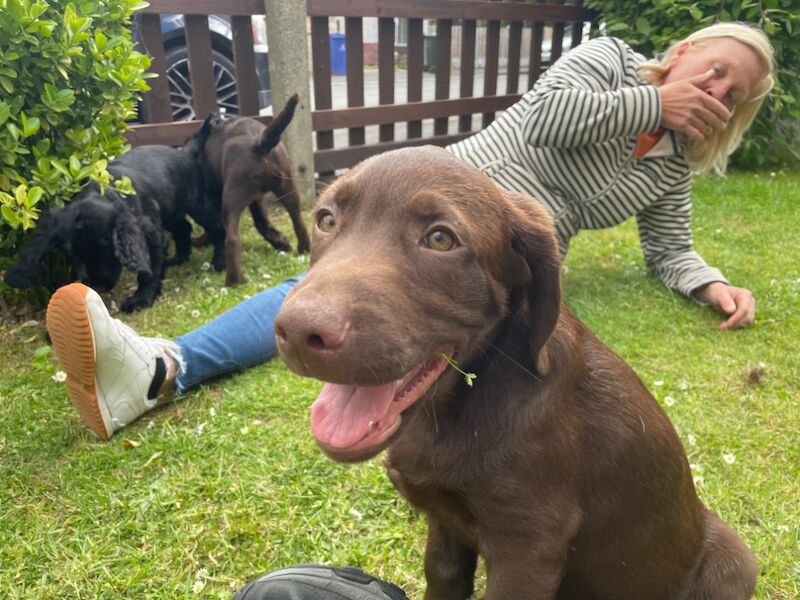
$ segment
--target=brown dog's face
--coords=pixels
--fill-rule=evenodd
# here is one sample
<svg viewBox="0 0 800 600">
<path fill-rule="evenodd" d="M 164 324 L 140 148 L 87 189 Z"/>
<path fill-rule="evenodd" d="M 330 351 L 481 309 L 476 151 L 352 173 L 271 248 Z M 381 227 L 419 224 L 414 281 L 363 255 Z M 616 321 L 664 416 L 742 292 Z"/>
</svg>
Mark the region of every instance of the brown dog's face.
<svg viewBox="0 0 800 600">
<path fill-rule="evenodd" d="M 442 387 L 457 384 L 459 375 L 448 367 L 445 355 L 462 364 L 477 354 L 507 313 L 511 289 L 529 284 L 533 273 L 520 245 L 519 225 L 526 222 L 555 256 L 555 245 L 545 213 L 533 218 L 480 172 L 467 166 L 437 147 L 403 149 L 370 159 L 348 173 L 328 189 L 317 202 L 310 271 L 287 298 L 275 322 L 278 348 L 287 365 L 296 373 L 328 382 L 312 407 L 312 429 L 321 447 L 336 460 L 362 460 L 381 451 L 401 426 L 402 413 L 423 399 L 438 379 Z"/>
</svg>

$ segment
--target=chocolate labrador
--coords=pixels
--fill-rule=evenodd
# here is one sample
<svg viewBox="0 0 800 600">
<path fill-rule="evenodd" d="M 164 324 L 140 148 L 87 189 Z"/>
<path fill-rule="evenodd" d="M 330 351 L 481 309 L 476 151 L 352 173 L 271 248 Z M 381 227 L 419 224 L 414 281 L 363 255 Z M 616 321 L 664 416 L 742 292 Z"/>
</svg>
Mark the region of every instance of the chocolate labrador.
<svg viewBox="0 0 800 600">
<path fill-rule="evenodd" d="M 328 188 L 317 204 L 310 271 L 286 299 L 274 325 L 280 353 L 292 371 L 327 382 L 311 409 L 311 428 L 320 447 L 336 461 L 362 461 L 388 447 L 387 471 L 396 488 L 429 518 L 425 565 L 427 600 L 461 600 L 470 597 L 478 554 L 486 560 L 486 600 L 556 599 L 603 600 L 742 600 L 752 597 L 758 564 L 742 539 L 698 500 L 683 447 L 668 418 L 631 368 L 560 304 L 559 256 L 551 218 L 535 200 L 503 191 L 484 175 L 436 147 L 402 149 L 366 160 Z"/>
<path fill-rule="evenodd" d="M 228 119 L 212 118 L 212 130 L 205 147 L 205 154 L 213 179 L 221 193 L 221 219 L 224 230 L 224 252 L 226 267 L 226 285 L 233 286 L 246 281 L 241 264 L 241 244 L 239 234 L 239 223 L 241 214 L 245 208 L 249 208 L 258 232 L 277 250 L 290 251 L 291 246 L 286 237 L 271 224 L 268 217 L 266 195 L 271 192 L 290 215 L 298 242 L 297 249 L 299 253 L 309 252 L 308 234 L 302 218 L 300 199 L 291 174 L 291 165 L 288 152 L 279 139 L 292 120 L 299 98 L 296 94 L 291 97 L 282 111 L 266 126 L 249 117 L 236 117 Z"/>
</svg>

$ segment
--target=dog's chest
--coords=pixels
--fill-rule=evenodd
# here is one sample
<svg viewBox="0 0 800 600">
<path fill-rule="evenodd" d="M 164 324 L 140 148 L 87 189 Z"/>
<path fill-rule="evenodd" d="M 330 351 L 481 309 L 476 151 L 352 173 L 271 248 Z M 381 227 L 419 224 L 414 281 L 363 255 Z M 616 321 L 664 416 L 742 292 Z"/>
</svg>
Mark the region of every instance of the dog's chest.
<svg viewBox="0 0 800 600">
<path fill-rule="evenodd" d="M 420 484 L 413 483 L 402 472 L 387 461 L 386 466 L 387 474 L 397 490 L 417 509 L 436 519 L 449 530 L 457 534 L 471 545 L 477 545 L 481 525 L 470 503 L 468 495 L 462 492 L 436 485 Z"/>
</svg>

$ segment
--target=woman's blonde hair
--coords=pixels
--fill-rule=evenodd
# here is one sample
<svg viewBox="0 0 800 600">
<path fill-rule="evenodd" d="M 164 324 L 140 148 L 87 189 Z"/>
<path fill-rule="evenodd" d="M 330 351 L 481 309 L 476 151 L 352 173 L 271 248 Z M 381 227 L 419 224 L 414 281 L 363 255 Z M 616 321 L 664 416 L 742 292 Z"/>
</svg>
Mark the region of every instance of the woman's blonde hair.
<svg viewBox="0 0 800 600">
<path fill-rule="evenodd" d="M 745 23 L 727 22 L 713 25 L 696 31 L 684 39 L 671 45 L 658 62 L 648 62 L 639 66 L 638 71 L 641 78 L 657 83 L 669 70 L 670 61 L 679 46 L 686 42 L 696 47 L 700 47 L 720 38 L 731 38 L 748 46 L 754 50 L 765 68 L 765 75 L 750 91 L 750 96 L 736 106 L 726 128 L 701 142 L 687 144 L 685 157 L 691 169 L 697 173 L 705 173 L 713 169 L 718 175 L 723 175 L 726 169 L 728 158 L 738 147 L 744 134 L 750 126 L 765 98 L 774 85 L 774 51 L 766 35 L 757 27 Z"/>
</svg>

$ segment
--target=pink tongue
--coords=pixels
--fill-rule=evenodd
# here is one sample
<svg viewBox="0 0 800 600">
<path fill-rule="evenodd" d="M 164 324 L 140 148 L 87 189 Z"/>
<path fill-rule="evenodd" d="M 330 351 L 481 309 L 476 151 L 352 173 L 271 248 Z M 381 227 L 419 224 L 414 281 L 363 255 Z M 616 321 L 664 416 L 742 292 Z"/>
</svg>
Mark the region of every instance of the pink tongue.
<svg viewBox="0 0 800 600">
<path fill-rule="evenodd" d="M 396 381 L 388 384 L 373 387 L 363 386 L 353 386 L 325 383 L 317 399 L 311 407 L 311 428 L 316 439 L 322 443 L 337 448 L 349 448 L 365 437 L 369 430 L 370 421 L 377 423 L 389 410 L 400 382 Z"/>
</svg>

